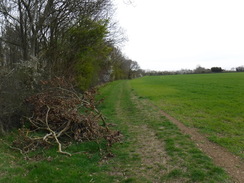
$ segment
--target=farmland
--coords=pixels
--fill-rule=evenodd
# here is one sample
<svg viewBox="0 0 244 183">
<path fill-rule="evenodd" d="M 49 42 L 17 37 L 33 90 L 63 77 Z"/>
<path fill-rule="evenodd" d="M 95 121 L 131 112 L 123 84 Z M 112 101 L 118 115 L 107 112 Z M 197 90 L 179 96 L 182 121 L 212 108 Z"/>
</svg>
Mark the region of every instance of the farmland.
<svg viewBox="0 0 244 183">
<path fill-rule="evenodd" d="M 167 113 L 173 116 L 186 125 L 192 127 L 199 129 L 202 133 L 207 134 L 210 140 L 226 148 L 230 151 L 242 157 L 243 159 L 244 141 L 244 92 L 244 73 L 224 73 L 220 74 L 210 74 L 161 76 L 147 77 L 140 78 L 132 81 L 131 82 L 132 87 L 138 96 L 146 98 L 163 110 Z"/>
<path fill-rule="evenodd" d="M 96 183 L 105 182 L 136 182 L 140 183 L 155 182 L 205 182 L 222 183 L 243 182 L 243 176 L 237 172 L 241 172 L 243 168 L 241 163 L 229 168 L 234 169 L 234 174 L 230 173 L 228 169 L 215 164 L 214 160 L 201 151 L 190 135 L 183 133 L 173 122 L 161 114 L 165 111 L 178 120 L 191 128 L 198 129 L 202 134 L 206 134 L 210 140 L 215 142 L 241 157 L 241 152 L 243 148 L 243 113 L 243 102 L 242 95 L 244 74 L 239 73 L 235 74 L 182 75 L 150 77 L 145 77 L 133 80 L 125 80 L 112 82 L 100 87 L 100 96 L 104 101 L 99 108 L 105 116 L 109 128 L 120 131 L 122 135 L 121 141 L 116 143 L 111 147 L 107 147 L 105 142 L 98 143 L 90 141 L 79 143 L 74 142 L 63 149 L 73 155 L 69 157 L 56 153 L 56 147 L 49 149 L 41 149 L 27 155 L 21 154 L 10 146 L 15 134 L 14 132 L 5 137 L 1 137 L 0 156 L 0 182 L 12 183 L 21 182 L 92 182 Z"/>
</svg>

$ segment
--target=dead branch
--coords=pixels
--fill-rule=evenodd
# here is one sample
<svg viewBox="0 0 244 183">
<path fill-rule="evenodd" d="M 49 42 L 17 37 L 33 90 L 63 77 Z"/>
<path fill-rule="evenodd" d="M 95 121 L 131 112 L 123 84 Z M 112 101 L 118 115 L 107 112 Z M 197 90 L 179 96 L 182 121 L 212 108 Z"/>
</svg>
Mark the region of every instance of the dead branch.
<svg viewBox="0 0 244 183">
<path fill-rule="evenodd" d="M 46 113 L 46 122 L 47 130 L 51 132 L 49 133 L 52 134 L 56 141 L 58 145 L 58 152 L 63 153 L 61 154 L 65 154 L 71 156 L 71 154 L 67 152 L 62 151 L 62 146 L 58 139 L 57 134 L 56 136 L 56 132 L 53 131 L 49 126 L 48 120 L 48 116 L 50 109 L 50 108 L 51 107 L 47 106 L 48 109 Z"/>
<path fill-rule="evenodd" d="M 35 95 L 31 96 L 26 99 L 26 104 L 30 107 L 32 116 L 24 118 L 28 120 L 29 125 L 24 126 L 30 126 L 29 129 L 24 128 L 20 130 L 20 138 L 14 142 L 17 148 L 23 149 L 23 151 L 28 152 L 36 149 L 41 146 L 49 146 L 54 144 L 58 144 L 58 152 L 70 156 L 71 154 L 62 150 L 62 146 L 63 140 L 67 141 L 67 139 L 73 140 L 81 142 L 87 140 L 93 140 L 97 141 L 102 138 L 108 141 L 108 148 L 110 145 L 118 140 L 119 133 L 110 130 L 107 125 L 103 114 L 98 110 L 96 106 L 99 102 L 95 100 L 96 90 L 87 91 L 82 95 L 74 90 L 73 86 L 66 82 L 61 78 L 56 78 L 55 80 L 47 81 L 43 81 L 42 91 Z M 102 125 L 98 124 L 102 121 Z"/>
</svg>

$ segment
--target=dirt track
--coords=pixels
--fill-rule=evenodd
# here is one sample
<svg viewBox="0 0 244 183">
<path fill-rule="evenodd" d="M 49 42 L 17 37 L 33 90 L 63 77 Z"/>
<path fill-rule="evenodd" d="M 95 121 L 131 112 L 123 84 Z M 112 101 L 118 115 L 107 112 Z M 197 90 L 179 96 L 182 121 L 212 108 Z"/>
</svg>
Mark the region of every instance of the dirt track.
<svg viewBox="0 0 244 183">
<path fill-rule="evenodd" d="M 242 160 L 238 157 L 234 155 L 218 145 L 214 143 L 209 141 L 206 136 L 203 135 L 198 132 L 197 129 L 187 127 L 179 121 L 174 118 L 168 114 L 161 110 L 162 115 L 166 117 L 172 122 L 177 125 L 180 130 L 184 133 L 190 135 L 192 140 L 195 141 L 196 145 L 206 154 L 210 157 L 212 158 L 216 165 L 223 167 L 230 175 L 236 182 L 243 183 L 244 181 L 244 164 Z M 157 106 L 152 106 L 155 107 Z"/>
<path fill-rule="evenodd" d="M 121 89 L 121 91 L 117 92 L 118 98 L 115 109 L 116 109 L 116 115 L 123 125 L 128 127 L 130 142 L 132 142 L 132 150 L 130 153 L 130 157 L 138 156 L 140 159 L 140 164 L 117 163 L 110 175 L 122 177 L 122 180 L 128 181 L 133 179 L 136 182 L 146 179 L 147 181 L 155 183 L 168 182 L 195 182 L 191 177 L 178 175 L 172 179 L 163 179 L 167 176 L 176 169 L 181 169 L 182 172 L 188 174 L 189 169 L 185 168 L 189 163 L 184 164 L 185 160 L 194 160 L 187 150 L 189 146 L 181 146 L 181 144 L 176 141 L 176 146 L 182 149 L 185 153 L 182 160 L 179 156 L 172 156 L 167 153 L 165 142 L 158 138 L 158 133 L 163 133 L 167 139 L 173 139 L 177 133 L 178 129 L 172 133 L 166 133 L 170 128 L 163 125 L 165 121 L 170 121 L 176 125 L 181 131 L 184 134 L 191 137 L 191 140 L 187 137 L 189 141 L 193 141 L 197 147 L 213 160 L 214 164 L 225 169 L 226 171 L 232 179 L 225 178 L 220 181 L 213 179 L 204 178 L 205 183 L 207 180 L 217 182 L 233 182 L 240 183 L 244 182 L 244 167 L 241 158 L 237 157 L 218 145 L 209 141 L 207 137 L 197 131 L 197 129 L 187 127 L 173 117 L 161 110 L 156 106 L 152 104 L 150 100 L 140 98 L 132 93 L 130 93 L 130 102 L 128 103 L 128 99 L 122 91 L 126 91 L 126 88 Z M 208 169 L 204 169 L 207 174 L 211 174 L 213 169 Z M 155 124 L 160 125 L 152 127 L 150 124 Z M 202 164 L 193 164 L 199 166 L 200 168 Z M 121 182 L 121 179 L 117 179 L 117 182 Z M 202 182 L 200 178 L 198 182 Z"/>
</svg>

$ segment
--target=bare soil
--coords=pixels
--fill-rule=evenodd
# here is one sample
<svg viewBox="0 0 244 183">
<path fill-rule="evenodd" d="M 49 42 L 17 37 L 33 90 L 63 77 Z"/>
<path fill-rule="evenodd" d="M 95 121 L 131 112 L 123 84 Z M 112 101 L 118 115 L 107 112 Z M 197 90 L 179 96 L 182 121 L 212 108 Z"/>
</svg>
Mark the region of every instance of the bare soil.
<svg viewBox="0 0 244 183">
<path fill-rule="evenodd" d="M 137 176 L 142 176 L 151 181 L 154 183 L 161 183 L 160 176 L 157 175 L 162 175 L 168 173 L 173 167 L 170 166 L 168 162 L 170 159 L 167 155 L 165 151 L 163 142 L 159 141 L 156 135 L 153 130 L 152 130 L 145 125 L 141 125 L 139 126 L 134 126 L 130 129 L 133 129 L 134 133 L 138 133 L 136 141 L 138 142 L 138 146 L 135 152 L 135 153 L 140 155 L 141 159 L 141 163 L 140 167 L 136 170 Z"/>
</svg>

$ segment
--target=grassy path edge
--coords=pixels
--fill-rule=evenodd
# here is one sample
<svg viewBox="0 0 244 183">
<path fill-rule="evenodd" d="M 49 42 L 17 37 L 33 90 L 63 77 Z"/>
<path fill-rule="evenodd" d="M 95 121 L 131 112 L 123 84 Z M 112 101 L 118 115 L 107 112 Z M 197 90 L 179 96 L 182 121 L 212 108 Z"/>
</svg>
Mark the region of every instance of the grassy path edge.
<svg viewBox="0 0 244 183">
<path fill-rule="evenodd" d="M 111 83 L 105 87 L 106 92 L 104 92 L 106 97 L 105 111 L 116 124 L 116 128 L 120 129 L 125 138 L 123 142 L 126 146 L 121 147 L 117 146 L 114 150 L 115 158 L 109 162 L 112 167 L 113 167 L 110 175 L 116 176 L 119 182 L 181 182 L 229 182 L 237 182 L 234 180 L 230 180 L 222 170 L 214 165 L 214 162 L 200 151 L 189 135 L 183 134 L 175 124 L 174 124 L 163 115 L 158 108 L 153 107 L 150 100 L 145 99 L 137 95 L 130 86 L 130 81 L 118 81 L 114 83 Z M 161 148 L 152 149 L 151 152 L 161 149 L 162 152 L 160 156 L 166 158 L 163 158 L 164 163 L 158 166 L 155 162 L 149 166 L 142 162 L 154 162 L 154 158 L 150 154 L 152 153 L 145 154 L 143 150 L 143 140 L 147 141 L 145 137 L 147 137 L 150 136 L 159 140 L 165 144 Z M 149 170 L 153 170 L 155 177 L 150 176 Z M 154 140 L 148 143 L 153 144 Z M 139 137 L 141 134 L 144 139 Z M 161 170 L 167 170 L 162 173 Z M 117 170 L 115 174 L 113 170 Z M 166 154 L 163 153 L 165 149 Z"/>
<path fill-rule="evenodd" d="M 191 138 L 195 143 L 200 150 L 201 150 L 210 157 L 211 157 L 216 165 L 219 166 L 223 167 L 236 181 L 240 182 L 244 182 L 244 166 L 243 162 L 240 157 L 237 156 L 231 153 L 224 148 L 208 140 L 209 139 L 202 134 L 197 131 L 197 129 L 187 127 L 182 123 L 153 104 L 151 102 L 150 104 L 152 107 L 157 108 L 161 111 L 162 115 L 175 124 L 183 133 L 191 136 Z"/>
</svg>

